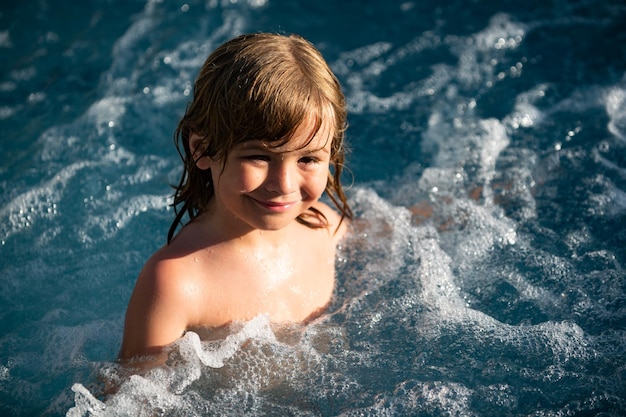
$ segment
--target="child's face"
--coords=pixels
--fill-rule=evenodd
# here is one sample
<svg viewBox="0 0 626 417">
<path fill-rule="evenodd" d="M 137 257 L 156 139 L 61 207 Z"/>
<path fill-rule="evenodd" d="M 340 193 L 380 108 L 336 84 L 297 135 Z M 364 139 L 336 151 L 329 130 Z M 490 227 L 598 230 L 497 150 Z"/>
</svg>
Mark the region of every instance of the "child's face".
<svg viewBox="0 0 626 417">
<path fill-rule="evenodd" d="M 231 219 L 235 218 L 244 225 L 261 230 L 279 230 L 286 226 L 319 199 L 325 190 L 328 178 L 332 135 L 330 124 L 325 120 L 313 139 L 307 144 L 314 127 L 314 121 L 309 119 L 299 127 L 290 141 L 279 147 L 264 147 L 262 141 L 250 141 L 237 145 L 230 151 L 222 172 L 222 162 L 213 160 L 208 162 L 211 168 L 215 192 L 214 214 L 227 215 Z"/>
</svg>

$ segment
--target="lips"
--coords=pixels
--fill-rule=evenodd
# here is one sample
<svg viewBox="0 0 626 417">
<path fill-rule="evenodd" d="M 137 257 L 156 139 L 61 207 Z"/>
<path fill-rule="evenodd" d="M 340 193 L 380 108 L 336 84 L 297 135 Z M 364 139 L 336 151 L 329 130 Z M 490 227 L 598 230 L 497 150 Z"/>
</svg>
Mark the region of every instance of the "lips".
<svg viewBox="0 0 626 417">
<path fill-rule="evenodd" d="M 259 200 L 255 198 L 250 197 L 256 204 L 267 210 L 271 212 L 278 213 L 283 213 L 289 211 L 298 201 L 282 202 Z"/>
</svg>

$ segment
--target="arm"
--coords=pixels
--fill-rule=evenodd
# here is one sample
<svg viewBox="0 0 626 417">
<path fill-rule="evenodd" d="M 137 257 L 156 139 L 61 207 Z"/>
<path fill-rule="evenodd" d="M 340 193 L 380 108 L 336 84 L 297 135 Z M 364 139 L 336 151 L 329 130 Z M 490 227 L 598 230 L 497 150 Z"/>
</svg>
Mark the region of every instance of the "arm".
<svg viewBox="0 0 626 417">
<path fill-rule="evenodd" d="M 189 306 L 194 305 L 190 301 L 190 292 L 184 290 L 184 280 L 176 267 L 176 260 L 160 260 L 154 257 L 147 262 L 139 276 L 133 292 L 130 299 L 126 314 L 123 337 L 119 358 L 125 360 L 143 356 L 156 356 L 156 363 L 152 362 L 148 365 L 158 365 L 166 359 L 162 353 L 163 348 L 177 340 L 187 328 L 189 320 Z"/>
</svg>

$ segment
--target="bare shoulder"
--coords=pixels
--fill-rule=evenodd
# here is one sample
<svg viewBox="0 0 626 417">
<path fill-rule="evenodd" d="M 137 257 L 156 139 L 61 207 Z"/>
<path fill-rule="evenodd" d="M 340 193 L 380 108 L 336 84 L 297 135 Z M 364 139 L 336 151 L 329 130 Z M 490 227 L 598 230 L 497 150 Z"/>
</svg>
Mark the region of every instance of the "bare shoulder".
<svg viewBox="0 0 626 417">
<path fill-rule="evenodd" d="M 190 263 L 188 257 L 178 257 L 172 256 L 176 248 L 166 246 L 157 251 L 145 264 L 137 280 L 127 308 L 124 330 L 124 335 L 120 357 L 124 359 L 140 356 L 158 354 L 163 347 L 177 340 L 189 326 L 194 324 L 198 317 L 197 306 L 202 304 L 196 299 L 199 293 L 196 289 L 199 282 L 197 275 L 190 267 Z"/>
<path fill-rule="evenodd" d="M 165 246 L 158 251 L 146 262 L 137 281 L 137 286 L 141 288 L 144 294 L 151 294 L 151 303 L 158 303 L 161 307 L 176 310 L 176 316 L 183 316 L 187 324 L 194 321 L 197 315 L 193 307 L 198 305 L 198 299 L 203 293 L 201 285 L 207 273 L 207 269 L 200 265 L 194 251 L 181 250 L 179 243 L 174 241 L 171 245 Z"/>
<path fill-rule="evenodd" d="M 312 206 L 317 210 L 322 213 L 328 222 L 329 226 L 328 229 L 335 242 L 339 242 L 345 234 L 351 221 L 347 218 L 342 219 L 340 214 L 335 210 L 328 205 L 322 202 L 318 201 Z"/>
<path fill-rule="evenodd" d="M 189 256 L 180 256 L 173 247 L 167 246 L 162 248 L 149 258 L 142 270 L 137 281 L 137 286 L 141 286 L 145 290 L 154 296 L 165 297 L 173 297 L 178 295 L 185 286 L 192 285 L 195 280 L 195 276 L 189 269 L 193 261 L 190 261 Z"/>
</svg>

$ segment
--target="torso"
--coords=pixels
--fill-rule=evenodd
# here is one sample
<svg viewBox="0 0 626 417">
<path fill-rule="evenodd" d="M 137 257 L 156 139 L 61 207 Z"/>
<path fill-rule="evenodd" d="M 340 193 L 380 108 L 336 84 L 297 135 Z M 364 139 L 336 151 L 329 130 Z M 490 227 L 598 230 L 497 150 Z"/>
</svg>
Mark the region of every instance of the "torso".
<svg viewBox="0 0 626 417">
<path fill-rule="evenodd" d="M 200 216 L 183 228 L 174 240 L 155 253 L 146 263 L 139 276 L 127 310 L 120 358 L 126 359 L 146 355 L 156 355 L 155 364 L 162 363 L 166 358 L 161 348 L 170 344 L 189 330 L 219 328 L 233 322 L 250 320 L 261 314 L 267 314 L 272 324 L 304 322 L 321 311 L 330 302 L 335 284 L 334 267 L 336 246 L 347 228 L 346 222 L 335 232 L 340 216 L 319 202 L 316 207 L 325 214 L 330 224 L 328 228 L 313 229 L 294 221 L 278 233 L 255 230 L 250 234 L 239 237 L 220 235 L 220 227 L 211 216 Z"/>
<path fill-rule="evenodd" d="M 185 238 L 176 240 L 162 250 L 159 257 L 168 261 L 176 272 L 176 283 L 189 299 L 189 318 L 188 327 L 218 327 L 234 321 L 247 321 L 260 314 L 268 314 L 272 322 L 301 322 L 320 312 L 330 301 L 334 287 L 334 265 L 337 236 L 333 236 L 334 229 L 312 229 L 295 222 L 282 234 L 280 239 L 265 238 L 262 231 L 253 244 L 238 239 L 222 241 L 212 234 L 206 223 L 199 219 L 180 232 Z M 185 242 L 185 247 L 178 246 L 177 241 Z"/>
</svg>

